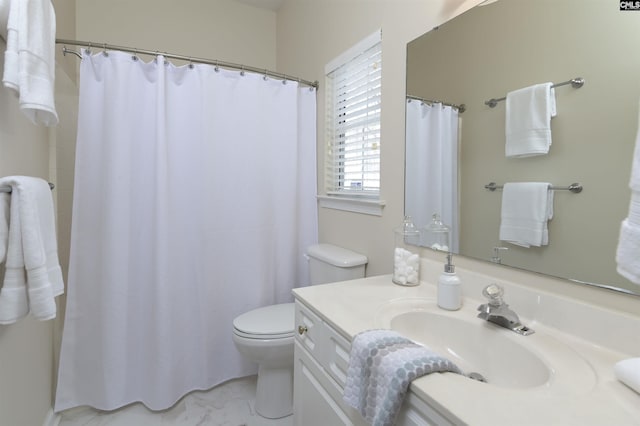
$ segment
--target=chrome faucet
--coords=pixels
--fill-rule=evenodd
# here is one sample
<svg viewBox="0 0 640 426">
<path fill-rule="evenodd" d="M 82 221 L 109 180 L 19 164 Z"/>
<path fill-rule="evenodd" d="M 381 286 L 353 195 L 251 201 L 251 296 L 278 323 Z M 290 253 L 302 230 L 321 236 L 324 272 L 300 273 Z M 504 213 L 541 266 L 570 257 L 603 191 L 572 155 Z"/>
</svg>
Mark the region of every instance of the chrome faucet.
<svg viewBox="0 0 640 426">
<path fill-rule="evenodd" d="M 488 299 L 488 303 L 481 305 L 477 308 L 479 312 L 478 317 L 485 320 L 511 330 L 522 335 L 529 335 L 535 332 L 527 327 L 522 325 L 517 314 L 509 308 L 507 303 L 503 299 L 504 289 L 496 284 L 491 284 L 484 288 L 482 294 Z"/>
</svg>

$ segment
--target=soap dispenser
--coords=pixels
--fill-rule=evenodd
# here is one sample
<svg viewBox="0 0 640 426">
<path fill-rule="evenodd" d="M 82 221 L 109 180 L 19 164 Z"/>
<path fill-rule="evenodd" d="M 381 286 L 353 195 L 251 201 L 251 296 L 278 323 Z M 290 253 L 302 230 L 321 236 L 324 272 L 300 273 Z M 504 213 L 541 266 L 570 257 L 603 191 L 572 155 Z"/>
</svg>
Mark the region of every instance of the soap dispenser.
<svg viewBox="0 0 640 426">
<path fill-rule="evenodd" d="M 437 303 L 440 308 L 448 310 L 457 310 L 461 308 L 462 302 L 462 294 L 461 281 L 455 272 L 455 267 L 452 263 L 452 253 L 447 253 L 447 262 L 444 268 L 444 272 L 440 276 L 438 280 L 437 297 Z"/>
</svg>

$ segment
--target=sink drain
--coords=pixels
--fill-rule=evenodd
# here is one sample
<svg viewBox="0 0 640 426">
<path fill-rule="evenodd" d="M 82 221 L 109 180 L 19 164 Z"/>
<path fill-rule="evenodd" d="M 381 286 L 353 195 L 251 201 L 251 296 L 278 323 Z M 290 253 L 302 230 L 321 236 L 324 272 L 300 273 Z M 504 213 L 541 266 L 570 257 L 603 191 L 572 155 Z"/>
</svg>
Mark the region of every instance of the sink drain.
<svg viewBox="0 0 640 426">
<path fill-rule="evenodd" d="M 471 379 L 481 382 L 487 383 L 487 381 L 483 375 L 479 373 L 475 372 L 471 372 L 473 373 L 469 373 L 467 377 L 468 377 Z"/>
</svg>

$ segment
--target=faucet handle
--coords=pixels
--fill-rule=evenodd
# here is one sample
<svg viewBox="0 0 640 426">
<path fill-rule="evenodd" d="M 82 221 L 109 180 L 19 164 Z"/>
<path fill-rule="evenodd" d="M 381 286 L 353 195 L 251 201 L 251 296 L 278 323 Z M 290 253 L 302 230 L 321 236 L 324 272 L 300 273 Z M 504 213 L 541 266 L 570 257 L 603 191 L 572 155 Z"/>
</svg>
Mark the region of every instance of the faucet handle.
<svg viewBox="0 0 640 426">
<path fill-rule="evenodd" d="M 503 304 L 503 299 L 504 289 L 500 286 L 494 283 L 492 283 L 483 289 L 482 294 L 489 300 L 489 304 L 493 306 L 499 306 Z"/>
</svg>

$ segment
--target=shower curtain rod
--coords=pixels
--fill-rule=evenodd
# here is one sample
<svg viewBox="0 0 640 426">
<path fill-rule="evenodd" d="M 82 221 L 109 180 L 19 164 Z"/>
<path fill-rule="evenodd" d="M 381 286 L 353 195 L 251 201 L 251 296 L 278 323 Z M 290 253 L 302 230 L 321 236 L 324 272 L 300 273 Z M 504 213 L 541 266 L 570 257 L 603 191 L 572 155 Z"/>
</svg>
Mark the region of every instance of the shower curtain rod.
<svg viewBox="0 0 640 426">
<path fill-rule="evenodd" d="M 449 103 L 438 100 L 432 100 L 419 97 L 411 95 L 406 95 L 406 97 L 409 102 L 413 100 L 419 101 L 430 104 L 441 104 L 444 106 L 449 106 L 458 110 L 460 114 L 466 111 L 466 106 L 464 103 L 459 105 L 457 104 Z"/>
<path fill-rule="evenodd" d="M 199 63 L 212 65 L 229 69 L 239 70 L 242 72 L 247 71 L 281 79 L 294 81 L 317 89 L 320 86 L 318 81 L 313 82 L 295 77 L 286 74 L 259 68 L 222 61 L 181 55 L 154 50 L 140 49 L 103 43 L 99 43 L 75 40 L 63 39 L 56 39 L 56 44 L 80 46 L 86 47 L 90 49 L 94 47 L 105 50 L 117 50 L 132 53 L 137 57 L 138 54 L 152 55 L 153 56 L 162 55 L 167 58 L 182 60 L 191 63 Z M 70 53 L 82 58 L 81 54 L 73 50 L 68 49 L 63 45 L 63 55 Z"/>
</svg>

